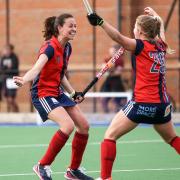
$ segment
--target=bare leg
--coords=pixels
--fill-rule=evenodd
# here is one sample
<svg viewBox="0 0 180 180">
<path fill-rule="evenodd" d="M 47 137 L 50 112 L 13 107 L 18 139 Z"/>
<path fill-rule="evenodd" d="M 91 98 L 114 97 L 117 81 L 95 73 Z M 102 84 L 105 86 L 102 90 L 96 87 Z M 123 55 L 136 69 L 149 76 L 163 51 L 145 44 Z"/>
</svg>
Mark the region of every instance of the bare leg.
<svg viewBox="0 0 180 180">
<path fill-rule="evenodd" d="M 115 117 L 113 119 L 105 134 L 105 139 L 117 140 L 119 138 L 123 135 L 127 133 L 133 129 L 139 124 L 135 123 L 127 118 L 122 110 L 121 111 L 117 113 Z"/>
<path fill-rule="evenodd" d="M 74 123 L 70 116 L 69 115 L 64 108 L 60 107 L 57 108 L 53 110 L 48 114 L 48 118 L 55 122 L 60 126 L 60 130 L 65 133 L 65 134 L 70 135 L 74 129 Z"/>
<path fill-rule="evenodd" d="M 66 110 L 68 114 L 71 118 L 75 125 L 76 126 L 77 132 L 84 134 L 87 134 L 89 130 L 89 124 L 87 120 L 81 110 L 77 104 L 76 106 L 70 107 L 65 107 L 65 111 Z"/>
<path fill-rule="evenodd" d="M 165 142 L 170 144 L 176 151 L 179 155 L 180 153 L 180 137 L 178 137 L 173 126 L 173 124 L 171 120 L 170 122 L 169 122 L 165 124 L 158 125 L 154 125 L 155 130 L 157 131 L 164 140 Z"/>
<path fill-rule="evenodd" d="M 11 101 L 12 107 L 12 112 L 19 112 L 19 109 L 17 104 L 16 101 L 15 97 L 12 97 Z"/>
<path fill-rule="evenodd" d="M 75 133 L 72 143 L 72 153 L 71 160 L 70 169 L 74 169 L 74 170 L 78 169 L 81 163 L 84 152 L 87 144 L 88 138 L 89 125 L 85 117 L 78 106 L 77 104 L 75 107 L 67 107 L 66 110 L 74 122 L 77 130 Z"/>
<path fill-rule="evenodd" d="M 104 112 L 107 113 L 109 112 L 109 109 L 108 104 L 111 98 L 102 98 L 101 101 L 102 107 Z"/>
<path fill-rule="evenodd" d="M 177 136 L 173 125 L 172 122 L 172 121 L 169 122 L 164 124 L 160 124 L 154 125 L 154 128 L 164 140 L 166 143 L 170 143 L 171 142 L 173 138 Z"/>
<path fill-rule="evenodd" d="M 51 165 L 51 164 L 54 160 L 57 155 L 63 147 L 68 139 L 70 134 L 71 134 L 74 128 L 74 124 L 72 120 L 65 110 L 61 107 L 59 107 L 53 110 L 49 113 L 48 118 L 57 123 L 60 127 L 60 129 L 55 133 L 50 142 L 47 150 L 45 154 L 41 160 L 39 161 L 41 165 L 45 166 L 46 165 Z"/>
<path fill-rule="evenodd" d="M 12 106 L 11 101 L 12 103 L 11 97 L 6 97 L 7 107 L 7 112 L 12 112 Z"/>
<path fill-rule="evenodd" d="M 114 117 L 114 118 L 112 121 L 105 134 L 104 140 L 101 144 L 101 178 L 103 179 L 107 179 L 111 177 L 112 169 L 114 161 L 116 157 L 116 140 L 123 135 L 127 133 L 133 129 L 138 125 L 127 118 L 122 110 Z"/>
</svg>

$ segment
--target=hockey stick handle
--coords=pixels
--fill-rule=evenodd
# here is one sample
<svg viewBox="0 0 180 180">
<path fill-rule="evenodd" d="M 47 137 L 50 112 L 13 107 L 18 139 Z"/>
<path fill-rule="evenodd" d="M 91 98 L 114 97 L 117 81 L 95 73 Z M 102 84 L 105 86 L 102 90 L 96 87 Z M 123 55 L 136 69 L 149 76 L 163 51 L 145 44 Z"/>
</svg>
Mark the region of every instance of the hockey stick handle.
<svg viewBox="0 0 180 180">
<path fill-rule="evenodd" d="M 93 12 L 93 11 L 90 5 L 88 0 L 83 0 L 84 5 L 88 13 L 88 14 L 92 14 Z"/>
<path fill-rule="evenodd" d="M 82 93 L 83 93 L 83 96 L 91 89 L 102 76 L 102 75 L 110 69 L 115 63 L 124 52 L 124 48 L 122 46 L 115 54 L 105 65 L 96 76 L 91 82 L 84 90 Z"/>
<path fill-rule="evenodd" d="M 82 91 L 83 97 L 94 85 L 94 83 L 95 85 L 98 80 L 99 80 L 98 77 L 95 77 L 91 82 L 84 90 L 83 93 Z"/>
</svg>

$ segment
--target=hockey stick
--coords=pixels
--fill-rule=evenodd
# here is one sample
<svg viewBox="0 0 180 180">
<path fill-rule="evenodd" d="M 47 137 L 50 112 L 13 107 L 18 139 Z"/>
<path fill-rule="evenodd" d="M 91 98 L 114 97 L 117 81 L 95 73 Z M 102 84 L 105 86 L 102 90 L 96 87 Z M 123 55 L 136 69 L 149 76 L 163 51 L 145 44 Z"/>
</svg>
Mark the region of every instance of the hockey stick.
<svg viewBox="0 0 180 180">
<path fill-rule="evenodd" d="M 93 12 L 93 11 L 88 1 L 89 0 L 83 0 L 83 2 L 88 13 L 88 14 L 92 14 Z"/>
<path fill-rule="evenodd" d="M 91 82 L 84 90 L 82 93 L 83 93 L 83 96 L 91 89 L 102 76 L 105 72 L 106 72 L 115 64 L 116 60 L 120 59 L 119 58 L 124 52 L 125 51 L 123 47 L 121 47 L 115 54 L 105 65 L 96 76 Z"/>
</svg>

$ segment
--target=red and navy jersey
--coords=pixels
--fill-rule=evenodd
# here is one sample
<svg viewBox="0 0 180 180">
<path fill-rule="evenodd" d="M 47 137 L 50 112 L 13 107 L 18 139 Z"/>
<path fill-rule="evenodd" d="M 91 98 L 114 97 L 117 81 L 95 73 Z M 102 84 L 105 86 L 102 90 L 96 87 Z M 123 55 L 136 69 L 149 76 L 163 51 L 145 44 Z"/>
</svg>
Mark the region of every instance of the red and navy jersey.
<svg viewBox="0 0 180 180">
<path fill-rule="evenodd" d="M 72 51 L 70 43 L 67 43 L 64 48 L 62 47 L 56 37 L 53 36 L 49 41 L 46 41 L 44 45 L 40 48 L 38 57 L 42 54 L 46 54 L 47 58 L 48 56 L 48 61 L 42 69 L 38 76 L 37 76 L 33 82 L 32 88 L 31 89 L 32 95 L 38 98 L 46 97 L 48 96 L 52 96 L 57 97 L 60 93 L 60 89 L 61 80 L 63 77 L 67 69 L 68 61 Z"/>
<path fill-rule="evenodd" d="M 133 99 L 135 102 L 154 103 L 167 103 L 169 102 L 169 98 L 167 93 L 165 75 L 166 68 L 165 66 L 165 62 L 166 46 L 163 41 L 159 41 L 156 43 L 152 43 L 148 41 L 144 40 L 144 41 L 137 39 L 136 42 L 137 42 L 136 49 L 133 55 L 132 62 L 133 69 L 134 73 L 134 84 Z"/>
</svg>

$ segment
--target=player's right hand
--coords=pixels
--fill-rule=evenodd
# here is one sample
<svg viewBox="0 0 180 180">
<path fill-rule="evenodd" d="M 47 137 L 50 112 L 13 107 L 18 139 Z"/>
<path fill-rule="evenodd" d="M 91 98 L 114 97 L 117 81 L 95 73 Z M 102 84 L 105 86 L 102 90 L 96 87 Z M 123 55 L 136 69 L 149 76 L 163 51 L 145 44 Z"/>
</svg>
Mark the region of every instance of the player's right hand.
<svg viewBox="0 0 180 180">
<path fill-rule="evenodd" d="M 17 86 L 21 87 L 25 84 L 24 83 L 23 77 L 18 76 L 14 76 L 13 78 L 14 82 Z"/>
<path fill-rule="evenodd" d="M 82 92 L 77 92 L 75 91 L 74 95 L 71 96 L 72 100 L 77 103 L 81 103 L 84 99 L 84 96 Z"/>
<path fill-rule="evenodd" d="M 94 12 L 95 13 L 89 14 L 87 16 L 88 20 L 91 25 L 95 26 L 99 25 L 100 26 L 103 24 L 104 20 L 98 15 Z"/>
</svg>

